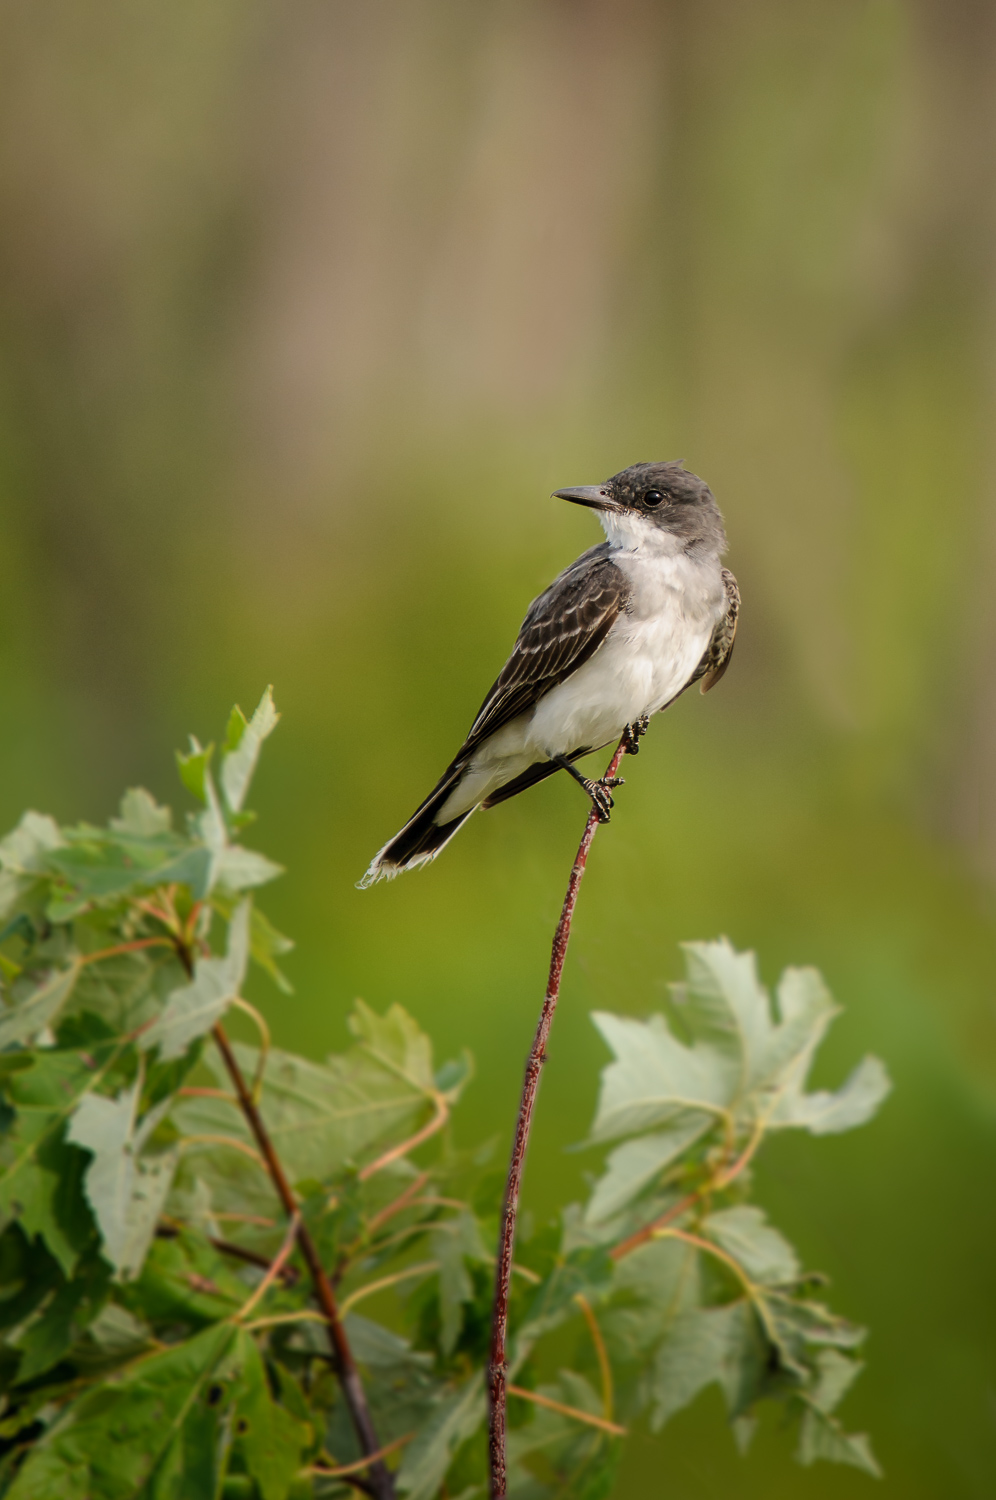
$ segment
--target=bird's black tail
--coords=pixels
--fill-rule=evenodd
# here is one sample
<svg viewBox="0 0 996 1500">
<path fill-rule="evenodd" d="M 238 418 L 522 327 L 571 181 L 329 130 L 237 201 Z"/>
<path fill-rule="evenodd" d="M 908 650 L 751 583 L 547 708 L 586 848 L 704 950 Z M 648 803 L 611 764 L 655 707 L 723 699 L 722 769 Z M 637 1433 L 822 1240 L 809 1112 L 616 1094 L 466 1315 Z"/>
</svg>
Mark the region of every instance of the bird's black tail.
<svg viewBox="0 0 996 1500">
<path fill-rule="evenodd" d="M 433 791 L 399 832 L 376 854 L 364 876 L 357 884 L 362 890 L 382 879 L 392 879 L 405 870 L 414 868 L 432 860 L 473 812 L 474 808 L 443 824 L 437 824 L 433 819 L 458 784 L 464 768 L 462 764 L 456 763 L 449 768 Z"/>
</svg>

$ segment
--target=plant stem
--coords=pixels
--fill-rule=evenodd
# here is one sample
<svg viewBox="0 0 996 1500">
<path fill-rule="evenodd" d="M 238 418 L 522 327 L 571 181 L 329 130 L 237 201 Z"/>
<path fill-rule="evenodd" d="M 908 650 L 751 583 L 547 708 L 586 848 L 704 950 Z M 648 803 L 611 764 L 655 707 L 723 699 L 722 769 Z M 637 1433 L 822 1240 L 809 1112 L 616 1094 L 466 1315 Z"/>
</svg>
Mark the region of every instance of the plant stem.
<svg viewBox="0 0 996 1500">
<path fill-rule="evenodd" d="M 490 1467 L 492 1500 L 502 1500 L 506 1493 L 507 1321 L 514 1242 L 520 1190 L 534 1106 L 556 1008 L 577 897 L 593 839 L 599 825 L 596 811 L 592 806 L 572 868 L 558 926 L 554 935 L 547 988 L 526 1069 L 505 1191 L 497 1265 L 488 1381 L 490 1404 Z M 625 752 L 625 741 L 621 739 L 604 774 L 608 777 L 614 776 Z"/>
<path fill-rule="evenodd" d="M 340 1316 L 334 1293 L 310 1233 L 300 1221 L 297 1228 L 297 1240 L 312 1280 L 315 1294 L 327 1326 L 333 1361 L 356 1434 L 362 1450 L 369 1460 L 369 1479 L 371 1489 L 378 1500 L 394 1500 L 394 1479 L 381 1458 L 373 1458 L 380 1448 L 358 1370 Z M 212 1034 L 233 1084 L 246 1120 L 255 1138 L 276 1191 L 288 1216 L 292 1218 L 299 1213 L 296 1199 L 230 1043 L 221 1025 L 215 1024 Z"/>
</svg>

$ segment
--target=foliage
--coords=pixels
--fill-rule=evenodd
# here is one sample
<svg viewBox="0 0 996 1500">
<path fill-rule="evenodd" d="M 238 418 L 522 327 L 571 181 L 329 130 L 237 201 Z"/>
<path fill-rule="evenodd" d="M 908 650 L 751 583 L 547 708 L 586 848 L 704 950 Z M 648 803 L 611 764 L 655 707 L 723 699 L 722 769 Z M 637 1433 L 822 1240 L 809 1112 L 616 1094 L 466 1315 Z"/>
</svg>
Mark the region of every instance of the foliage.
<svg viewBox="0 0 996 1500">
<path fill-rule="evenodd" d="M 287 988 L 276 962 L 289 945 L 254 906 L 251 893 L 280 869 L 240 841 L 253 816 L 243 807 L 261 746 L 277 719 L 268 692 L 250 721 L 233 711 L 214 780 L 212 745 L 179 757 L 180 777 L 199 805 L 182 832 L 144 790 L 129 790 L 109 827 L 65 826 L 32 812 L 0 844 L 0 1381 L 0 1493 L 14 1500 L 198 1500 L 345 1495 L 369 1485 L 301 1245 L 306 1230 L 331 1280 L 380 1443 L 396 1455 L 395 1487 L 408 1500 L 486 1491 L 484 1376 L 499 1201 L 486 1153 L 457 1150 L 448 1119 L 470 1072 L 468 1058 L 435 1069 L 430 1041 L 398 1004 L 380 1017 L 358 1001 L 350 1021 L 355 1045 L 319 1064 L 272 1048 L 260 1017 L 260 1046 L 235 1045 L 233 1054 L 300 1207 L 290 1225 L 217 1041 L 219 1024 L 240 993 L 250 960 Z M 799 1460 L 831 1459 L 878 1473 L 866 1437 L 846 1433 L 834 1413 L 857 1372 L 862 1332 L 828 1310 L 790 1245 L 748 1198 L 751 1160 L 770 1130 L 844 1131 L 870 1118 L 889 1087 L 882 1064 L 867 1058 L 836 1093 L 806 1092 L 806 1074 L 836 1008 L 815 971 L 787 970 L 771 1003 L 749 956 L 721 942 L 686 945 L 687 981 L 675 987 L 667 1018 L 594 1017 L 612 1053 L 587 1146 L 611 1148 L 588 1198 L 519 1246 L 512 1305 L 510 1495 L 595 1500 L 610 1493 L 626 1425 L 645 1415 L 656 1430 L 710 1383 L 721 1387 L 738 1442 L 747 1445 L 759 1401 L 778 1400 L 797 1424 Z M 576 1333 L 572 1367 L 557 1370 L 553 1353 Z"/>
</svg>

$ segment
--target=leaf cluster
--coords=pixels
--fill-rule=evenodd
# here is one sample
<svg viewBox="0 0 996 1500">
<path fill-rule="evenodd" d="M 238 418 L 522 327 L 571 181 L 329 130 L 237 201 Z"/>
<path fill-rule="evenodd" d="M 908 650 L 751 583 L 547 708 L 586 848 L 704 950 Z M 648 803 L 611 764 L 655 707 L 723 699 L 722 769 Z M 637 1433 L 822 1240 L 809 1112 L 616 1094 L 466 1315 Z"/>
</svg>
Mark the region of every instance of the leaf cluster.
<svg viewBox="0 0 996 1500">
<path fill-rule="evenodd" d="M 485 1151 L 460 1152 L 449 1119 L 471 1071 L 468 1057 L 436 1069 L 430 1041 L 400 1005 L 379 1016 L 358 1001 L 349 1049 L 317 1063 L 277 1049 L 241 992 L 251 962 L 288 991 L 277 962 L 290 945 L 254 905 L 253 893 L 281 870 L 241 840 L 253 820 L 245 805 L 261 747 L 278 720 L 268 691 L 250 720 L 234 709 L 219 753 L 194 741 L 177 763 L 196 806 L 181 829 L 145 790 L 129 790 L 108 827 L 64 826 L 30 811 L 0 844 L 0 1490 L 9 1500 L 285 1500 L 369 1492 L 367 1474 L 296 1225 L 304 1225 L 332 1285 L 380 1443 L 389 1450 L 397 1494 L 411 1500 L 486 1493 L 484 1384 L 501 1186 Z M 843 1131 L 869 1118 L 889 1087 L 882 1065 L 867 1058 L 837 1093 L 806 1092 L 806 1076 L 835 1007 L 813 970 L 788 970 L 771 1001 L 749 956 L 721 943 L 687 945 L 687 982 L 676 988 L 667 1018 L 594 1017 L 611 1053 L 587 1147 L 608 1154 L 587 1198 L 519 1246 L 513 1281 L 509 1493 L 521 1500 L 609 1495 L 627 1424 L 645 1415 L 656 1429 L 712 1382 L 721 1386 L 738 1441 L 746 1445 L 759 1401 L 778 1400 L 797 1423 L 800 1460 L 831 1459 L 878 1472 L 866 1438 L 846 1433 L 834 1413 L 858 1370 L 862 1333 L 828 1310 L 790 1245 L 747 1198 L 751 1162 L 770 1130 Z M 216 1036 L 232 1005 L 255 1016 L 260 1044 L 232 1048 L 298 1208 L 291 1223 Z M 556 1369 L 556 1352 L 574 1347 L 568 1368 Z"/>
</svg>

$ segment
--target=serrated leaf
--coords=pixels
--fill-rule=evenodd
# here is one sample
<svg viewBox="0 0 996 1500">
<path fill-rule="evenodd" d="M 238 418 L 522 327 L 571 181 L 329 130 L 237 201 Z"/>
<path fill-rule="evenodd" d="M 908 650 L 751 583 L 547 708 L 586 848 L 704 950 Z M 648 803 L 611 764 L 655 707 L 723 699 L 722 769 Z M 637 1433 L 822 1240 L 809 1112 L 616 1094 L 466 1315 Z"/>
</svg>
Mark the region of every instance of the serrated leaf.
<svg viewBox="0 0 996 1500">
<path fill-rule="evenodd" d="M 72 1280 L 63 1282 L 43 1310 L 21 1330 L 11 1346 L 21 1351 L 21 1360 L 17 1368 L 17 1381 L 19 1385 L 32 1381 L 55 1365 L 67 1353 L 75 1339 L 95 1316 L 106 1294 L 110 1274 L 107 1265 L 95 1254 L 91 1254 L 78 1268 Z"/>
<path fill-rule="evenodd" d="M 44 858 L 47 853 L 63 846 L 63 836 L 58 826 L 51 817 L 32 811 L 26 811 L 14 829 L 0 841 L 0 868 L 11 873 L 22 874 L 36 874 L 41 871 Z"/>
<path fill-rule="evenodd" d="M 234 1262 L 225 1258 L 200 1234 L 179 1230 L 170 1237 L 154 1239 L 139 1277 L 121 1287 L 118 1294 L 129 1310 L 155 1327 L 180 1325 L 195 1328 L 231 1317 L 246 1300 L 246 1285 L 233 1270 Z"/>
<path fill-rule="evenodd" d="M 652 1425 L 656 1431 L 674 1414 L 689 1404 L 707 1384 L 720 1383 L 732 1418 L 741 1415 L 758 1396 L 766 1366 L 767 1345 L 751 1303 L 739 1300 L 726 1306 L 688 1310 L 676 1317 L 656 1355 L 652 1380 Z"/>
<path fill-rule="evenodd" d="M 234 705 L 230 713 L 225 735 L 224 748 L 225 754 L 230 753 L 238 747 L 247 726 L 247 721 L 239 705 Z"/>
<path fill-rule="evenodd" d="M 445 1357 L 451 1354 L 456 1345 L 462 1326 L 464 1304 L 473 1302 L 475 1294 L 473 1283 L 466 1268 L 465 1260 L 488 1263 L 492 1260 L 483 1246 L 477 1221 L 469 1211 L 463 1211 L 433 1226 L 428 1236 L 431 1257 L 439 1263 L 439 1296 L 441 1323 L 440 1346 Z"/>
<path fill-rule="evenodd" d="M 173 1101 L 169 1098 L 150 1112 L 139 1127 L 136 1118 L 143 1080 L 140 1070 L 132 1086 L 113 1099 L 90 1091 L 80 1101 L 68 1127 L 68 1139 L 92 1153 L 85 1177 L 85 1191 L 101 1231 L 104 1254 L 120 1277 L 134 1277 L 140 1270 L 169 1190 L 179 1155 L 175 1150 L 142 1157 L 143 1146 Z"/>
<path fill-rule="evenodd" d="M 833 1348 L 826 1348 L 819 1351 L 816 1361 L 816 1380 L 805 1398 L 826 1415 L 832 1413 L 863 1368 L 863 1362 L 843 1355 Z"/>
<path fill-rule="evenodd" d="M 695 1116 L 704 1132 L 721 1117 L 729 1094 L 727 1067 L 704 1048 L 688 1048 L 672 1035 L 662 1017 L 654 1016 L 643 1022 L 595 1011 L 591 1018 L 617 1059 L 602 1071 L 598 1108 L 588 1141 L 593 1144 L 660 1127 L 678 1117 Z"/>
<path fill-rule="evenodd" d="M 357 1000 L 348 1021 L 349 1029 L 384 1067 L 410 1082 L 413 1087 L 430 1095 L 435 1087 L 432 1064 L 432 1042 L 407 1012 L 398 1004 L 393 1004 L 383 1016 L 379 1016 L 361 1000 Z"/>
<path fill-rule="evenodd" d="M 143 788 L 130 788 L 121 800 L 119 817 L 111 820 L 110 827 L 117 832 L 143 837 L 153 837 L 159 834 L 169 832 L 171 827 L 171 812 L 169 808 L 158 804 L 148 791 Z"/>
<path fill-rule="evenodd" d="M 227 806 L 235 813 L 241 810 L 255 770 L 262 742 L 273 731 L 279 719 L 272 697 L 272 687 L 267 687 L 250 721 L 245 725 L 234 748 L 223 756 L 221 775 L 222 788 Z M 232 725 L 231 718 L 228 726 L 231 733 Z"/>
<path fill-rule="evenodd" d="M 435 1497 L 458 1448 L 482 1426 L 487 1414 L 487 1406 L 482 1375 L 477 1374 L 441 1402 L 430 1418 L 407 1447 L 397 1477 L 397 1490 L 409 1500 L 431 1500 Z"/>
<path fill-rule="evenodd" d="M 91 1055 L 67 1051 L 46 1050 L 34 1054 L 32 1066 L 7 1078 L 6 1090 L 17 1114 L 0 1150 L 0 1216 L 17 1218 L 29 1235 L 40 1235 L 67 1275 L 71 1276 L 79 1255 L 95 1231 L 93 1221 L 81 1188 L 86 1154 L 65 1140 L 65 1123 L 81 1096 L 102 1077 L 102 1067 Z"/>
<path fill-rule="evenodd" d="M 752 1205 L 740 1205 L 713 1213 L 704 1222 L 702 1232 L 735 1259 L 753 1282 L 768 1285 L 781 1285 L 798 1280 L 801 1268 L 794 1249 L 782 1235 L 768 1223 L 762 1209 Z"/>
<path fill-rule="evenodd" d="M 238 1335 L 233 1324 L 219 1324 L 204 1331 L 188 1342 L 141 1360 L 116 1379 L 102 1383 L 73 1403 L 30 1453 L 8 1493 L 8 1500 L 130 1500 L 141 1495 L 149 1500 L 215 1500 L 219 1476 L 217 1430 L 223 1403 L 209 1400 L 211 1383 Z"/>
<path fill-rule="evenodd" d="M 30 1041 L 47 1027 L 54 1024 L 70 997 L 80 973 L 79 963 L 73 963 L 66 969 L 58 971 L 51 975 L 27 998 L 15 1006 L 4 1007 L 0 1013 L 0 1050 Z"/>
<path fill-rule="evenodd" d="M 195 1039 L 208 1031 L 223 1015 L 242 987 L 248 960 L 250 903 L 244 900 L 234 911 L 229 927 L 227 955 L 197 960 L 193 981 L 170 994 L 163 1012 L 138 1040 L 143 1051 L 158 1046 L 160 1059 L 164 1061 L 180 1056 Z"/>
<path fill-rule="evenodd" d="M 690 1110 L 675 1117 L 667 1129 L 651 1133 L 625 1143 L 611 1152 L 607 1159 L 605 1173 L 596 1183 L 585 1214 L 586 1223 L 593 1224 L 603 1222 L 619 1212 L 653 1182 L 696 1140 L 713 1124 L 712 1118 Z"/>
<path fill-rule="evenodd" d="M 610 1494 L 621 1448 L 619 1441 L 570 1416 L 536 1405 L 526 1423 L 509 1431 L 507 1440 L 510 1500 L 531 1499 L 544 1492 L 537 1489 L 537 1481 L 526 1466 L 528 1460 L 541 1459 L 536 1470 L 548 1479 L 553 1473 L 558 1500 L 595 1500 Z M 589 1382 L 576 1371 L 560 1369 L 557 1381 L 541 1384 L 536 1393 L 599 1418 L 603 1415 L 602 1401 Z"/>
<path fill-rule="evenodd" d="M 577 1315 L 576 1297 L 580 1294 L 592 1302 L 598 1301 L 605 1295 L 612 1283 L 616 1268 L 606 1250 L 599 1247 L 577 1247 L 557 1260 L 549 1274 L 535 1292 L 516 1335 L 516 1363 L 520 1363 L 541 1335 L 560 1325 L 568 1317 Z"/>
<path fill-rule="evenodd" d="M 260 1352 L 249 1334 L 240 1329 L 233 1356 L 241 1370 L 235 1409 L 235 1429 L 248 1471 L 259 1488 L 262 1500 L 285 1500 L 300 1465 L 302 1452 L 312 1439 L 311 1430 L 272 1399 Z"/>
<path fill-rule="evenodd" d="M 232 891 L 241 891 L 266 884 L 284 873 L 284 867 L 270 860 L 261 854 L 238 845 L 229 845 L 219 852 L 214 863 L 214 882 Z"/>
<path fill-rule="evenodd" d="M 203 748 L 194 736 L 190 736 L 190 751 L 186 755 L 179 751 L 176 752 L 176 760 L 181 781 L 197 800 L 206 802 L 206 781 L 214 748 L 213 742 Z"/>
<path fill-rule="evenodd" d="M 361 1164 L 365 1156 L 384 1141 L 403 1138 L 426 1107 L 426 1093 L 388 1056 L 361 1045 L 342 1055 L 332 1054 L 324 1065 L 273 1048 L 268 1055 L 260 1102 L 262 1115 L 281 1159 L 293 1182 L 308 1180 L 324 1181 L 348 1164 Z M 222 1101 L 201 1098 L 181 1100 L 171 1117 L 184 1134 L 235 1134 L 249 1144 L 250 1138 L 240 1114 Z M 244 1181 L 244 1167 L 254 1170 L 249 1163 L 239 1163 L 231 1151 L 221 1160 L 217 1151 L 198 1158 L 196 1171 L 219 1193 L 218 1206 L 229 1207 L 227 1192 L 235 1174 Z M 237 1043 L 234 1050 L 245 1075 L 252 1078 L 259 1062 L 257 1050 Z M 223 1088 L 229 1084 L 220 1060 L 209 1052 L 205 1058 Z M 409 1037 L 414 1052 L 421 1054 L 414 1036 Z M 428 1075 L 431 1080 L 431 1047 L 427 1054 Z M 409 1017 L 404 1021 L 420 1036 Z"/>
<path fill-rule="evenodd" d="M 876 1057 L 868 1055 L 858 1065 L 842 1086 L 836 1092 L 818 1091 L 807 1095 L 802 1089 L 804 1078 L 799 1081 L 799 1086 L 785 1090 L 770 1118 L 769 1128 L 802 1127 L 817 1135 L 843 1132 L 861 1125 L 871 1119 L 891 1090 L 892 1084 L 884 1064 Z"/>
<path fill-rule="evenodd" d="M 819 1459 L 853 1466 L 876 1478 L 883 1478 L 882 1471 L 872 1452 L 869 1437 L 864 1434 L 847 1434 L 836 1419 L 809 1405 L 803 1414 L 797 1458 L 806 1467 Z"/>
</svg>

